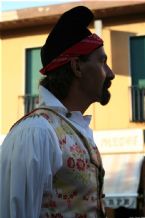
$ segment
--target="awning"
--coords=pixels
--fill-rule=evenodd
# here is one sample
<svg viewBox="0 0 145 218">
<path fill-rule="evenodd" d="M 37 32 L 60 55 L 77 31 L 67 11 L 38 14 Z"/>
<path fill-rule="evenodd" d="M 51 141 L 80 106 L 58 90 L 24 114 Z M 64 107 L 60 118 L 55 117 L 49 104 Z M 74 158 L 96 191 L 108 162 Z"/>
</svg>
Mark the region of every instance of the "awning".
<svg viewBox="0 0 145 218">
<path fill-rule="evenodd" d="M 136 208 L 137 204 L 138 190 L 140 180 L 140 176 L 142 164 L 143 163 L 144 155 L 142 154 L 111 154 L 107 155 L 103 154 L 102 159 L 105 171 L 104 192 L 106 196 L 105 199 L 105 203 L 106 207 L 113 208 L 123 207 L 130 208 Z"/>
</svg>

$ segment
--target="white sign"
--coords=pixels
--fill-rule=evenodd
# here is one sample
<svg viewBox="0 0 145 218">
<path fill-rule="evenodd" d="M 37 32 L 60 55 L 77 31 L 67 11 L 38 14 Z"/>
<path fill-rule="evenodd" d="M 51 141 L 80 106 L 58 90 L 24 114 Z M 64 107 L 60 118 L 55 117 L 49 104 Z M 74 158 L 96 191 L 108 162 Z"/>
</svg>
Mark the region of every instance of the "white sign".
<svg viewBox="0 0 145 218">
<path fill-rule="evenodd" d="M 144 141 L 143 134 L 143 130 L 141 129 L 126 129 L 122 130 L 117 130 L 109 131 L 111 130 L 105 131 L 94 131 L 94 134 L 93 132 L 95 142 L 98 148 L 101 153 L 125 152 L 139 152 L 143 151 Z"/>
</svg>

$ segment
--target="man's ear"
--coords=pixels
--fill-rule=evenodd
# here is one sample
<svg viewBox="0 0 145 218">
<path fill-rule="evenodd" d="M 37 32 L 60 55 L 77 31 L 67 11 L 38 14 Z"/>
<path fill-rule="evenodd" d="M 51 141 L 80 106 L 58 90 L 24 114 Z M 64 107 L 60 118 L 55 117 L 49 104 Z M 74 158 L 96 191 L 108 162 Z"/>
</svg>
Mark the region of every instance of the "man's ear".
<svg viewBox="0 0 145 218">
<path fill-rule="evenodd" d="M 80 68 L 80 65 L 79 58 L 77 57 L 73 58 L 72 58 L 70 62 L 71 63 L 71 67 L 76 77 L 81 77 L 82 75 Z"/>
</svg>

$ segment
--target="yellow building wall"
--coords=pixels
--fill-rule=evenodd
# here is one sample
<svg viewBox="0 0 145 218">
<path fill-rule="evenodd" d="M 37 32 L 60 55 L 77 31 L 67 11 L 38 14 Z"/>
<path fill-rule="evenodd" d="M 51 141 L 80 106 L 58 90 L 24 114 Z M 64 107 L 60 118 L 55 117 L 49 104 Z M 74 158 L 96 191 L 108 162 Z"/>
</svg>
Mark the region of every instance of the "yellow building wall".
<svg viewBox="0 0 145 218">
<path fill-rule="evenodd" d="M 137 23 L 135 24 L 123 25 L 104 27 L 103 29 L 102 36 L 104 40 L 104 45 L 108 58 L 108 64 L 112 69 L 116 76 L 112 83 L 110 90 L 112 96 L 109 104 L 105 106 L 101 106 L 100 104 L 96 103 L 89 107 L 85 114 L 93 114 L 93 119 L 91 123 L 91 127 L 95 130 L 104 130 L 119 129 L 139 127 L 143 128 L 145 124 L 137 124 L 130 122 L 131 106 L 131 102 L 130 98 L 129 87 L 131 84 L 130 72 L 129 47 L 128 45 L 129 41 L 129 37 L 132 35 L 145 34 L 145 23 L 141 24 Z M 31 28 L 31 30 L 15 31 L 3 34 L 1 46 L 2 54 L 2 94 L 1 113 L 3 115 L 1 121 L 1 134 L 6 134 L 13 123 L 19 118 L 23 115 L 22 106 L 22 102 L 18 101 L 18 96 L 24 95 L 25 77 L 25 49 L 28 48 L 38 47 L 43 44 L 47 36 L 46 29 L 48 33 L 48 27 L 43 27 L 38 33 L 38 29 Z"/>
<path fill-rule="evenodd" d="M 0 134 L 2 131 L 2 46 L 1 35 L 0 38 Z"/>
<path fill-rule="evenodd" d="M 23 32 L 17 31 L 13 31 L 13 33 L 5 33 L 5 35 L 3 35 L 2 45 L 2 49 L 3 53 L 2 54 L 3 58 L 2 67 L 3 78 L 2 89 L 2 96 L 3 100 L 2 105 L 2 129 L 1 134 L 6 134 L 9 130 L 13 123 L 17 121 L 23 114 L 22 105 L 22 101 L 17 97 L 25 95 L 24 94 L 25 86 L 25 49 L 28 48 L 34 48 L 42 45 L 43 44 L 46 37 L 44 34 L 42 35 L 38 33 L 35 34 L 35 30 L 28 30 Z"/>
<path fill-rule="evenodd" d="M 129 87 L 131 84 L 131 79 L 129 73 L 129 54 L 128 45 L 128 41 L 129 33 L 121 35 L 117 31 L 113 31 L 109 28 L 104 28 L 103 31 L 102 35 L 104 42 L 104 47 L 108 58 L 107 62 L 110 67 L 115 74 L 115 78 L 112 82 L 112 85 L 110 89 L 111 97 L 110 102 L 105 106 L 103 106 L 98 103 L 93 104 L 91 107 L 94 117 L 94 118 L 91 123 L 91 127 L 95 130 L 101 130 L 116 129 L 129 128 L 130 106 L 131 104 L 129 92 Z M 90 112 L 90 108 L 89 110 L 86 112 Z M 119 46 L 118 44 L 119 41 Z"/>
<path fill-rule="evenodd" d="M 115 26 L 104 27 L 102 36 L 104 40 L 104 45 L 108 58 L 108 64 L 111 68 L 115 74 L 115 78 L 112 82 L 112 87 L 111 85 L 110 91 L 112 96 L 110 101 L 108 105 L 102 106 L 96 103 L 90 107 L 93 108 L 93 114 L 95 118 L 91 123 L 91 127 L 95 130 L 108 130 L 115 129 L 138 128 L 145 128 L 145 123 L 137 123 L 131 122 L 131 98 L 130 91 L 129 87 L 131 86 L 130 67 L 130 61 L 129 38 L 130 36 L 145 35 L 145 23 L 136 23 L 134 24 L 127 24 Z"/>
</svg>

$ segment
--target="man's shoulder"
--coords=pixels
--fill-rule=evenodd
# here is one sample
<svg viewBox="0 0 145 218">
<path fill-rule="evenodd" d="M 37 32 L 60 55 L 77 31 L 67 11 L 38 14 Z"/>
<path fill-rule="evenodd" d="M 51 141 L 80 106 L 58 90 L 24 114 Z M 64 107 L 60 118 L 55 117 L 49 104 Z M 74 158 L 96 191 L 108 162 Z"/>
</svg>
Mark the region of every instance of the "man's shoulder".
<svg viewBox="0 0 145 218">
<path fill-rule="evenodd" d="M 50 124 L 43 116 L 34 114 L 26 117 L 25 117 L 16 123 L 11 130 L 12 131 L 16 130 L 17 129 L 30 128 L 28 129 L 33 128 L 48 129 L 50 126 Z"/>
</svg>

